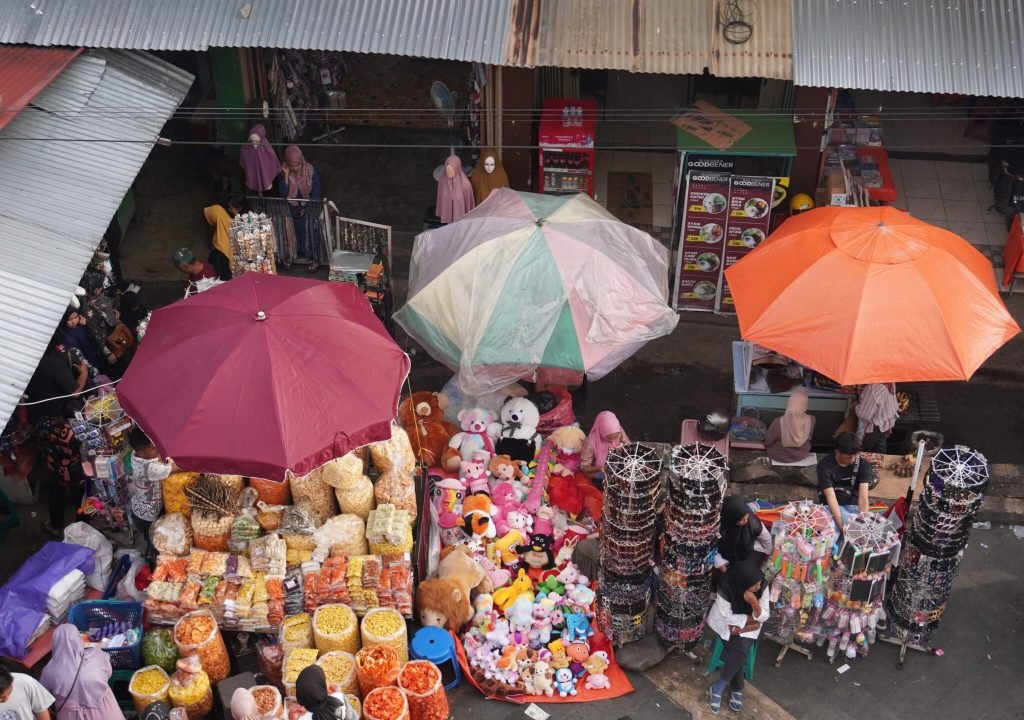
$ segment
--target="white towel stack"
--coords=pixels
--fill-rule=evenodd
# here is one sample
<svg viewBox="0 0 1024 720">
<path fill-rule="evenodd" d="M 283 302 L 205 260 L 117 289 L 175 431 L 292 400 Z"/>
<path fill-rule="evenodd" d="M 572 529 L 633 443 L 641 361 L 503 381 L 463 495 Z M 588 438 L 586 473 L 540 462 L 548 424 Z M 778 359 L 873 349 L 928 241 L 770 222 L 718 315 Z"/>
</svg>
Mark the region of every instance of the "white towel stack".
<svg viewBox="0 0 1024 720">
<path fill-rule="evenodd" d="M 50 588 L 47 598 L 47 612 L 53 619 L 54 624 L 63 623 L 66 619 L 71 605 L 83 599 L 86 591 L 85 576 L 81 571 L 76 569 L 70 572 Z"/>
</svg>

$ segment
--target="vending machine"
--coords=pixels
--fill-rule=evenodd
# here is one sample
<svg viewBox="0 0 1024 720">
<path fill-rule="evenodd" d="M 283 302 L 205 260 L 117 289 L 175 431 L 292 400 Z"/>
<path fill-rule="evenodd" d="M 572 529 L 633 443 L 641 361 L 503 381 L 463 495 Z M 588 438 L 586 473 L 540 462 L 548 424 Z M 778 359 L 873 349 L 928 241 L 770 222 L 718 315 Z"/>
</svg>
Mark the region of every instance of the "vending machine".
<svg viewBox="0 0 1024 720">
<path fill-rule="evenodd" d="M 539 189 L 546 194 L 560 194 L 585 193 L 593 197 L 594 141 L 596 129 L 597 103 L 591 100 L 549 99 L 544 101 L 539 131 Z"/>
</svg>

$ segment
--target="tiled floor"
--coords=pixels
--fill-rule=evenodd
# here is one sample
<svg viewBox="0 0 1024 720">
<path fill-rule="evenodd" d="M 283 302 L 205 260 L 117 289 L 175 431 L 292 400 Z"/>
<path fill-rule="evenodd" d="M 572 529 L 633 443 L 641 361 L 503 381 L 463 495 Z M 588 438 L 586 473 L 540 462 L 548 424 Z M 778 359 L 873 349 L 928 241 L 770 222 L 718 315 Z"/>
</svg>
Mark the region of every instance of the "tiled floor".
<svg viewBox="0 0 1024 720">
<path fill-rule="evenodd" d="M 895 205 L 908 210 L 915 217 L 951 231 L 972 243 L 998 267 L 1003 265 L 1002 253 L 1007 236 L 1004 216 L 995 211 L 986 212 L 992 201 L 992 193 L 987 181 L 987 166 L 983 163 L 968 163 L 964 162 L 890 159 L 890 165 L 899 195 Z"/>
</svg>

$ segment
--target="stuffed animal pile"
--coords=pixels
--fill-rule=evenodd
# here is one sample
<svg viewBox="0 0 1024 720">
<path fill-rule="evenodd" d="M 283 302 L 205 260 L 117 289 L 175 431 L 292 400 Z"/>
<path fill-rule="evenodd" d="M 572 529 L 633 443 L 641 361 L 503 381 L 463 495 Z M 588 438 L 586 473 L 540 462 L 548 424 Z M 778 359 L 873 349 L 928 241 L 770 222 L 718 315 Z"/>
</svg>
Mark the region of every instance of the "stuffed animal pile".
<svg viewBox="0 0 1024 720">
<path fill-rule="evenodd" d="M 544 440 L 537 432 L 538 411 L 527 398 L 509 398 L 496 423 L 492 414 L 479 408 L 463 409 L 458 415 L 463 430 L 450 439 L 438 472 L 430 482 L 430 496 L 440 535 L 442 559 L 435 577 L 422 582 L 417 593 L 417 610 L 420 622 L 462 632 L 461 639 L 475 680 L 488 695 L 537 695 L 566 697 L 611 687 L 606 673 L 611 661 L 606 650 L 592 651 L 596 593 L 570 560 L 576 542 L 597 532 L 601 494 L 589 479 L 578 473 L 579 457 L 585 435 L 576 427 L 559 427 Z"/>
</svg>

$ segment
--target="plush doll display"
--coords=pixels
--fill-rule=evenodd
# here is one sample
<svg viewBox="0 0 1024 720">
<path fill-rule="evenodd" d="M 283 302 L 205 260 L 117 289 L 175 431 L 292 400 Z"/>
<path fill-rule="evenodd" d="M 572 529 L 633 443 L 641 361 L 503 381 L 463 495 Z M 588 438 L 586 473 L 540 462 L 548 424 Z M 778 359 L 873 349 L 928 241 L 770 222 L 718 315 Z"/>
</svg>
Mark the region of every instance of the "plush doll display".
<svg viewBox="0 0 1024 720">
<path fill-rule="evenodd" d="M 500 415 L 501 428 L 495 450 L 497 454 L 508 454 L 512 460 L 528 463 L 533 460 L 540 442 L 537 426 L 540 416 L 536 405 L 525 397 L 515 397 L 507 399 L 502 407 Z"/>
<path fill-rule="evenodd" d="M 485 452 L 490 456 L 495 452 L 494 444 L 502 426 L 496 422 L 496 416 L 489 411 L 481 408 L 470 408 L 459 412 L 457 416 L 462 430 L 452 436 L 444 453 L 443 466 L 451 472 L 459 468 L 459 460 L 470 460 L 476 453 Z"/>
<path fill-rule="evenodd" d="M 581 452 L 587 435 L 579 428 L 572 426 L 558 427 L 548 435 L 546 442 L 554 447 L 556 462 L 552 470 L 552 474 L 566 477 L 573 477 L 579 469 Z"/>
<path fill-rule="evenodd" d="M 444 419 L 444 411 L 448 403 L 447 397 L 441 393 L 421 391 L 413 393 L 399 404 L 399 423 L 409 436 L 419 463 L 429 466 L 439 465 L 452 436 L 458 432 L 458 428 Z"/>
<path fill-rule="evenodd" d="M 484 570 L 466 553 L 457 551 L 449 554 L 439 564 L 436 578 L 423 581 L 417 588 L 416 597 L 417 615 L 422 625 L 442 627 L 453 632 L 458 632 L 460 628 L 473 618 L 473 607 L 471 601 L 471 591 L 486 581 Z"/>
</svg>

